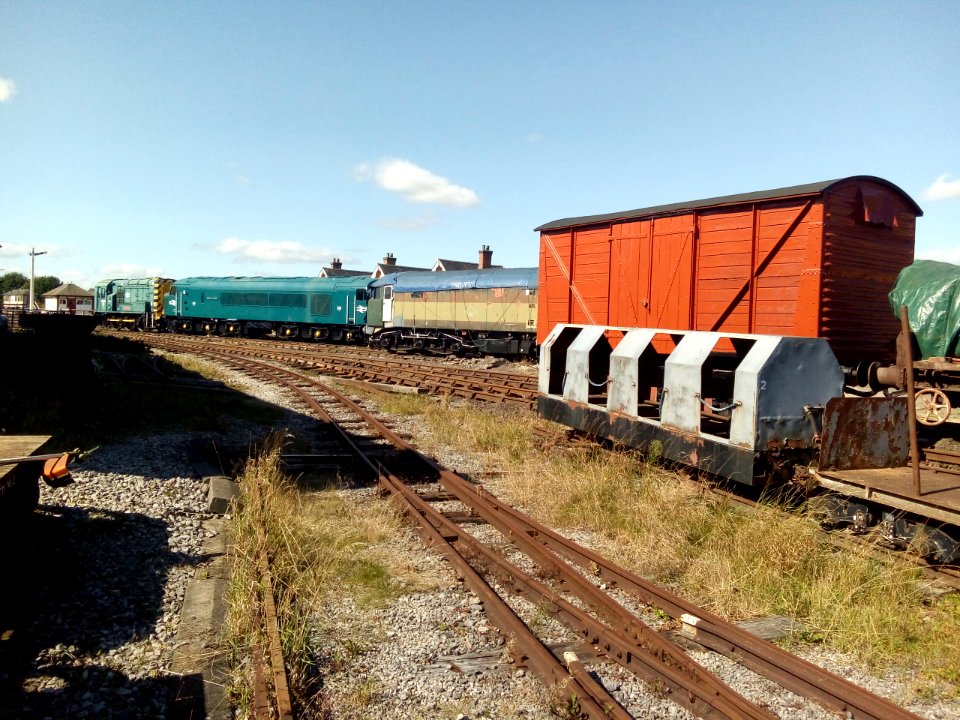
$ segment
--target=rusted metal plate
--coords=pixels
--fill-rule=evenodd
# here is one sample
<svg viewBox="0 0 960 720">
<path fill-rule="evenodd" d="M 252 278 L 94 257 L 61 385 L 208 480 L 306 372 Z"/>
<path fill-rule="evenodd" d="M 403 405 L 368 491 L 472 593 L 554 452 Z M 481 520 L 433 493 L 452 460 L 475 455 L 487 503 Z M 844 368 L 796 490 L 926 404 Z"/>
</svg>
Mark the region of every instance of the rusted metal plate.
<svg viewBox="0 0 960 720">
<path fill-rule="evenodd" d="M 819 469 L 824 470 L 848 470 L 903 467 L 909 459 L 908 409 L 906 399 L 901 398 L 833 398 L 827 404 L 824 414 Z"/>
</svg>

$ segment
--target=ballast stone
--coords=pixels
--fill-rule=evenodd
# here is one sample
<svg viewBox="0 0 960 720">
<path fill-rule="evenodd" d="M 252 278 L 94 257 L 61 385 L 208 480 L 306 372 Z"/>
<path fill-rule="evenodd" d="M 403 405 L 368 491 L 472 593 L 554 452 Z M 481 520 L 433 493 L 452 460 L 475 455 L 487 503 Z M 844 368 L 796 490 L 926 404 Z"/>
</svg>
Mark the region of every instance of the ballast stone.
<svg viewBox="0 0 960 720">
<path fill-rule="evenodd" d="M 239 484 L 227 476 L 211 476 L 204 478 L 208 486 L 207 511 L 214 514 L 223 515 L 229 511 L 231 505 L 239 496 Z"/>
</svg>

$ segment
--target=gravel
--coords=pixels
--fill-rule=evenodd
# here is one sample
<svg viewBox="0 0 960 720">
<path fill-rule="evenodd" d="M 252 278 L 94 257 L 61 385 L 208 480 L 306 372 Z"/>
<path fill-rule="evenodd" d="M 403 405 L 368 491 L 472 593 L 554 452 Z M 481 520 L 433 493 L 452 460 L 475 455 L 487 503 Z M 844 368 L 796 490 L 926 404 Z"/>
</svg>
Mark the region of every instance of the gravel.
<svg viewBox="0 0 960 720">
<path fill-rule="evenodd" d="M 172 678 L 168 674 L 185 586 L 204 561 L 200 549 L 207 536 L 204 487 L 186 460 L 195 436 L 172 434 L 138 438 L 98 449 L 72 472 L 75 483 L 62 489 L 42 488 L 41 506 L 29 535 L 21 537 L 26 550 L 19 580 L 23 603 L 18 609 L 24 626 L 13 634 L 14 646 L 0 673 L 0 717 L 36 718 L 165 718 Z"/>
<path fill-rule="evenodd" d="M 185 585 L 204 561 L 200 549 L 205 538 L 204 489 L 186 459 L 197 437 L 185 433 L 135 439 L 99 450 L 73 474 L 77 484 L 58 490 L 43 489 L 38 548 L 30 557 L 41 560 L 44 571 L 31 579 L 32 624 L 26 632 L 26 661 L 17 669 L 0 671 L 0 687 L 15 686 L 16 706 L 0 694 L 0 717 L 165 718 L 171 678 L 168 673 Z M 366 609 L 344 599 L 316 609 L 318 621 L 312 640 L 322 673 L 323 717 L 416 720 L 428 718 L 551 718 L 553 699 L 532 674 L 509 663 L 509 649 L 487 620 L 477 597 L 458 582 L 451 568 L 424 547 L 412 530 L 395 539 L 409 565 L 437 575 L 437 590 L 403 595 L 385 609 Z M 782 717 L 812 719 L 839 717 L 783 690 L 715 653 L 694 653 L 695 658 L 747 696 Z M 911 699 L 910 709 L 923 717 L 937 720 L 960 719 L 960 702 L 922 702 L 910 696 L 909 674 L 877 677 L 843 657 L 816 649 L 806 652 L 807 658 L 898 702 Z M 690 714 L 652 691 L 618 666 L 584 661 L 636 718 L 688 718 Z M 525 601 L 510 599 L 512 607 L 556 644 L 573 643 L 570 633 Z M 270 403 L 296 408 L 275 389 L 227 371 L 231 383 Z M 478 462 L 464 452 L 449 452 L 438 458 L 447 465 L 469 471 Z M 354 503 L 381 502 L 370 488 L 341 490 Z M 422 432 L 414 418 L 390 418 L 399 431 Z M 309 435 L 309 423 L 291 417 L 291 430 L 300 437 Z"/>
</svg>

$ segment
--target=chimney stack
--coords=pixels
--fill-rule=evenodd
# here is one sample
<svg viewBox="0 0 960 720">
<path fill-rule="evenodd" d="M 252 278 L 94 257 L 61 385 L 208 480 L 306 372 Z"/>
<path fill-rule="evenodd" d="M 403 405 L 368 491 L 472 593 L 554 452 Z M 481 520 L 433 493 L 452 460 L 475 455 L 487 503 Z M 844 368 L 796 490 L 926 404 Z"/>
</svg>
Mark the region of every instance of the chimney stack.
<svg viewBox="0 0 960 720">
<path fill-rule="evenodd" d="M 340 259 L 338 258 L 333 258 L 331 265 L 332 269 L 337 270 L 343 269 L 342 268 L 342 263 Z"/>
<path fill-rule="evenodd" d="M 492 251 L 488 245 L 482 245 L 479 254 L 479 258 L 478 269 L 486 269 L 492 267 Z"/>
<path fill-rule="evenodd" d="M 396 266 L 396 259 L 393 253 L 388 252 L 383 259 L 383 264 L 390 266 Z"/>
</svg>

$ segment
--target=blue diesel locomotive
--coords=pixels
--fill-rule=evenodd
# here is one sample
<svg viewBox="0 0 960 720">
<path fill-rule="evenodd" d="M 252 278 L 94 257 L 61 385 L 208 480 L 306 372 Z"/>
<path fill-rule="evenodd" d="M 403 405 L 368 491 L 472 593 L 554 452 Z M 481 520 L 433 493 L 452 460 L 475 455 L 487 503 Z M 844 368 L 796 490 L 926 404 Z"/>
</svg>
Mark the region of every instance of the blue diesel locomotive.
<svg viewBox="0 0 960 720">
<path fill-rule="evenodd" d="M 283 339 L 325 340 L 333 342 L 363 342 L 366 317 L 369 277 L 320 278 L 316 277 L 193 277 L 175 281 L 164 299 L 165 327 L 173 332 L 252 336 L 263 336 L 271 333 Z"/>
<path fill-rule="evenodd" d="M 147 277 L 131 279 L 107 279 L 98 281 L 94 288 L 94 312 L 107 326 L 131 330 L 159 329 L 164 317 L 164 297 L 170 290 L 174 281 L 167 278 Z"/>
</svg>

